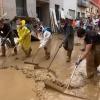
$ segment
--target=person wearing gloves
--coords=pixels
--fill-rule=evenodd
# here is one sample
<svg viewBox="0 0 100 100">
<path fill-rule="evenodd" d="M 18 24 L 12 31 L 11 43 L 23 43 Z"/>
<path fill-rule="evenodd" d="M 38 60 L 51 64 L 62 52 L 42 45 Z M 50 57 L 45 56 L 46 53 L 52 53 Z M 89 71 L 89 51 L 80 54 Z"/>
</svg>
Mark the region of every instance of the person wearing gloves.
<svg viewBox="0 0 100 100">
<path fill-rule="evenodd" d="M 14 34 L 12 33 L 10 25 L 8 23 L 4 23 L 4 21 L 2 18 L 0 21 L 0 30 L 1 44 L 1 50 L 2 54 L 0 55 L 1 57 L 5 57 L 6 55 L 6 49 L 5 45 L 8 38 L 10 41 L 9 41 L 11 44 L 11 48 L 14 48 L 14 55 L 17 55 L 17 48 L 15 47 Z"/>
<path fill-rule="evenodd" d="M 51 47 L 51 42 L 52 36 L 51 31 L 49 27 L 45 28 L 42 27 L 44 26 L 40 27 L 39 31 L 40 35 L 39 33 L 40 37 L 39 35 L 40 43 L 39 49 L 40 48 L 44 48 L 45 54 L 47 60 L 50 59 L 50 55 Z"/>
<path fill-rule="evenodd" d="M 30 31 L 26 26 L 25 20 L 22 20 L 18 19 L 17 22 L 17 30 L 19 39 L 18 40 L 16 44 L 17 46 L 19 44 L 24 52 L 27 58 L 28 57 L 29 57 L 31 53 L 31 49 L 32 51 L 31 46 L 31 32 Z"/>
<path fill-rule="evenodd" d="M 80 58 L 76 63 L 76 65 L 79 65 L 83 59 L 84 60 L 86 57 L 86 66 L 87 78 L 91 78 L 95 75 L 97 74 L 97 68 L 100 64 L 100 36 L 99 32 L 95 29 L 92 28 L 91 30 L 86 33 L 87 32 L 84 32 L 80 34 L 78 34 L 78 37 L 83 38 L 84 38 L 85 43 L 86 45 L 85 50 L 83 54 Z"/>
</svg>

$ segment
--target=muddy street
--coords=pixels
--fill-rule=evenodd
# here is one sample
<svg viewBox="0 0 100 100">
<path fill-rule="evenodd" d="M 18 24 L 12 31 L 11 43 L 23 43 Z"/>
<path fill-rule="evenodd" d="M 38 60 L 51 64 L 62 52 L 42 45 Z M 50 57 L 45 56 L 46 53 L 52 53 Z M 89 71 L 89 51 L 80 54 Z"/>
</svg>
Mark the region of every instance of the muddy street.
<svg viewBox="0 0 100 100">
<path fill-rule="evenodd" d="M 49 87 L 46 86 L 45 81 L 49 79 L 49 81 L 53 80 L 54 81 L 56 80 L 55 76 L 52 75 L 51 70 L 56 74 L 57 78 L 58 81 L 59 79 L 62 83 L 67 84 L 68 81 L 75 66 L 75 63 L 81 53 L 80 50 L 81 46 L 74 46 L 74 50 L 73 52 L 72 59 L 71 63 L 66 62 L 66 56 L 67 54 L 63 47 L 60 48 L 60 49 L 50 67 L 50 61 L 51 62 L 60 45 L 62 41 L 62 35 L 54 35 L 54 37 L 52 41 L 52 45 L 51 58 L 50 60 L 45 60 L 45 54 L 43 49 L 39 50 L 39 52 L 35 55 L 38 49 L 39 43 L 40 42 L 33 42 L 32 45 L 32 55 L 31 57 L 26 59 L 23 57 L 24 55 L 22 51 L 19 52 L 17 56 L 11 56 L 12 50 L 13 49 L 7 49 L 7 56 L 4 58 L 0 58 L 0 100 L 84 100 L 82 99 L 91 100 L 99 100 L 100 98 L 100 85 L 99 78 L 94 80 L 95 79 L 87 80 L 85 81 L 86 76 L 85 61 L 83 61 L 77 69 L 73 78 L 71 84 L 77 87 L 78 86 L 80 86 L 80 88 L 76 88 L 68 90 L 69 89 L 65 89 L 64 93 L 61 93 L 55 89 L 53 89 Z M 23 62 L 30 62 L 38 64 L 39 68 L 36 68 L 36 65 L 26 64 Z M 49 70 L 51 71 L 45 70 L 49 67 L 51 68 Z M 77 41 L 77 37 L 75 40 L 75 44 Z M 36 56 L 35 58 L 33 57 Z"/>
</svg>

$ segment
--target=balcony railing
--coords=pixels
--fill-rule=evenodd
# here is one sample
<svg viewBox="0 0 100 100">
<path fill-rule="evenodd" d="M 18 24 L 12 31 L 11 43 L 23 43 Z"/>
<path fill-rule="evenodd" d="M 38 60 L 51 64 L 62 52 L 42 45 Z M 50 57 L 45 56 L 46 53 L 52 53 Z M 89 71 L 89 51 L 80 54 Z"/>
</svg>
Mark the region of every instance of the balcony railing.
<svg viewBox="0 0 100 100">
<path fill-rule="evenodd" d="M 79 7 L 83 7 L 87 8 L 89 4 L 89 0 L 78 0 L 77 4 Z"/>
</svg>

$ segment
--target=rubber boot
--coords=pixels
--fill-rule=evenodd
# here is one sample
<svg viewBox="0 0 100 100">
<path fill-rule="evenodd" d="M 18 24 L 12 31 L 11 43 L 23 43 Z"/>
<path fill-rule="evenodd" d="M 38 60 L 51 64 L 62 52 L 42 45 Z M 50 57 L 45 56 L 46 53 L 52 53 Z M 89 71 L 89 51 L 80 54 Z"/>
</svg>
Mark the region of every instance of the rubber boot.
<svg viewBox="0 0 100 100">
<path fill-rule="evenodd" d="M 1 50 L 2 54 L 1 53 L 0 57 L 5 57 L 6 55 L 6 51 L 5 46 L 1 46 Z"/>
<path fill-rule="evenodd" d="M 28 54 L 27 53 L 27 57 L 30 57 L 32 50 L 30 47 Z"/>
<path fill-rule="evenodd" d="M 49 60 L 50 58 L 50 54 L 51 53 L 47 52 L 47 48 L 45 46 L 44 51 L 45 49 L 45 56 L 46 60 Z"/>
<path fill-rule="evenodd" d="M 14 54 L 17 55 L 17 47 L 15 47 L 14 50 Z"/>
<path fill-rule="evenodd" d="M 25 52 L 26 57 L 30 57 L 32 51 L 31 47 L 29 50 L 26 51 L 23 47 L 24 54 Z"/>
<path fill-rule="evenodd" d="M 46 60 L 49 60 L 50 58 L 50 53 L 47 53 L 46 56 Z"/>
<path fill-rule="evenodd" d="M 72 51 L 68 51 L 67 54 L 67 62 L 70 62 L 71 61 L 71 57 Z"/>
</svg>

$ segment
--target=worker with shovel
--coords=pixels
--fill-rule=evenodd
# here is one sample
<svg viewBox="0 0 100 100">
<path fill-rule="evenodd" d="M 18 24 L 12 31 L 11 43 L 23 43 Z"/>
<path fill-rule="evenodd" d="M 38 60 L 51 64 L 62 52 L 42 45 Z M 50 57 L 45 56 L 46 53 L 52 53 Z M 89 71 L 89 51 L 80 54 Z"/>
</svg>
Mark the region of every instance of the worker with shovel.
<svg viewBox="0 0 100 100">
<path fill-rule="evenodd" d="M 2 51 L 1 57 L 7 56 L 6 55 L 6 50 L 5 45 L 7 41 L 7 39 L 9 39 L 11 44 L 11 47 L 14 48 L 14 55 L 18 54 L 17 53 L 17 48 L 15 46 L 14 38 L 14 34 L 12 33 L 11 28 L 9 25 L 10 24 L 4 23 L 4 21 L 2 18 L 0 21 L 0 29 L 1 43 L 1 53 Z"/>
<path fill-rule="evenodd" d="M 26 26 L 25 20 L 22 20 L 18 19 L 17 22 L 17 30 L 19 39 L 18 40 L 16 44 L 17 46 L 19 44 L 24 52 L 27 58 L 28 57 L 29 57 L 31 53 L 32 49 L 31 48 L 31 32 L 30 31 Z"/>
<path fill-rule="evenodd" d="M 86 58 L 86 66 L 87 78 L 90 78 L 97 74 L 97 68 L 100 64 L 100 33 L 99 28 L 95 28 L 95 30 L 92 26 L 91 29 L 91 30 L 86 33 L 84 32 L 80 34 L 78 34 L 78 37 L 83 38 L 85 42 L 85 49 L 84 53 L 81 57 L 77 62 L 76 64 L 79 65 L 82 60 Z"/>
</svg>

